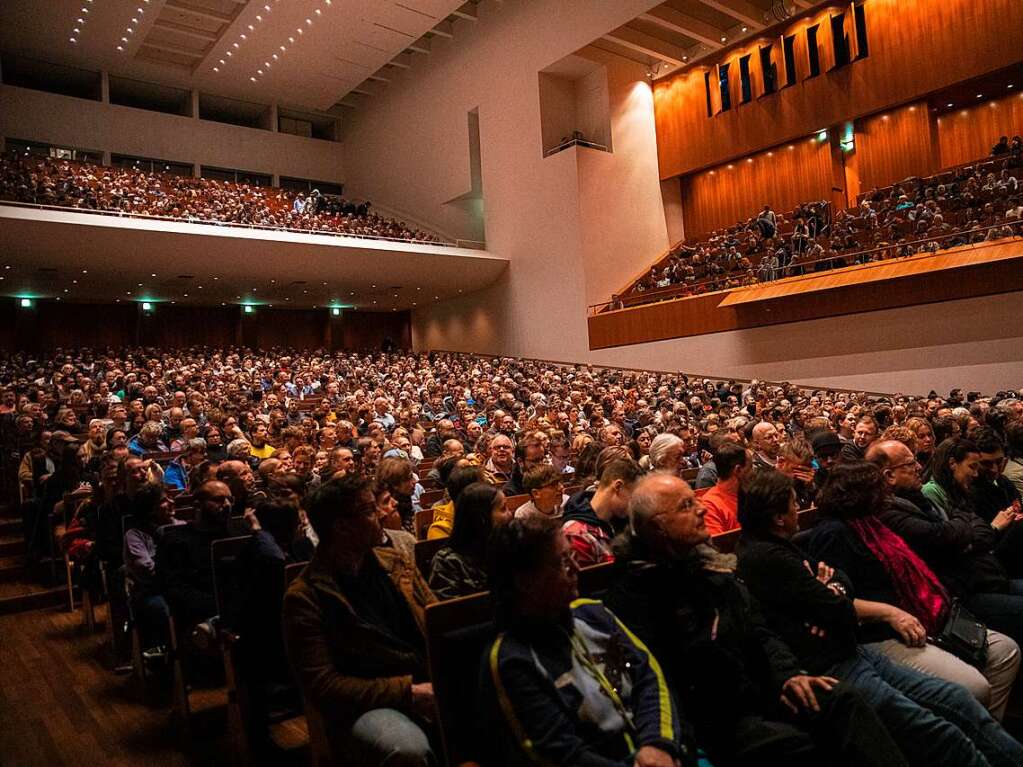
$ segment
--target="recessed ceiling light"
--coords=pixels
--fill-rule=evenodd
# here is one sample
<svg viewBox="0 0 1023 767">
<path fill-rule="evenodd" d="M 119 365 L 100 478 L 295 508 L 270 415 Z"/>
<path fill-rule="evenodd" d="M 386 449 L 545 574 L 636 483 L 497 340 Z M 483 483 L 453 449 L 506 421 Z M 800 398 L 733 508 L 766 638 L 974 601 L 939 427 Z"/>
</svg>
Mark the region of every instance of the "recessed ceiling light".
<svg viewBox="0 0 1023 767">
<path fill-rule="evenodd" d="M 949 103 L 945 106 L 947 106 L 947 108 L 952 108 L 954 106 L 953 103 Z"/>
<path fill-rule="evenodd" d="M 247 40 L 247 36 L 243 33 L 240 35 L 240 39 L 245 40 Z"/>
<path fill-rule="evenodd" d="M 77 41 L 75 37 L 70 37 L 69 40 L 72 43 L 76 43 Z"/>
<path fill-rule="evenodd" d="M 250 80 L 253 82 L 257 82 L 257 81 L 256 77 L 252 76 L 251 75 Z"/>
<path fill-rule="evenodd" d="M 983 98 L 983 94 L 977 94 L 976 97 L 977 99 L 981 99 Z"/>
</svg>

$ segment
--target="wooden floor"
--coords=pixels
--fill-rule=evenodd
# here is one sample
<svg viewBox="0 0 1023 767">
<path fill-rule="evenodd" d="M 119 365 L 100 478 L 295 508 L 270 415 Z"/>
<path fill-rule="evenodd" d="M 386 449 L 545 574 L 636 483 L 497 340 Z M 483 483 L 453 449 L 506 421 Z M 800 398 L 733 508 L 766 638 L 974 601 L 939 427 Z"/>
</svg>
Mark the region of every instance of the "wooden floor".
<svg viewBox="0 0 1023 767">
<path fill-rule="evenodd" d="M 191 696 L 193 736 L 191 747 L 184 743 L 174 728 L 167 699 L 144 702 L 129 675 L 115 674 L 110 668 L 104 606 L 97 609 L 97 634 L 86 633 L 80 614 L 56 608 L 0 617 L 0 765 L 7 767 L 140 767 L 231 766 L 226 735 L 226 695 L 223 689 L 193 692 Z M 304 748 L 292 748 L 265 761 L 277 765 L 304 765 L 308 759 Z M 292 747 L 304 740 L 304 724 L 296 723 L 274 734 L 280 743 Z"/>
</svg>

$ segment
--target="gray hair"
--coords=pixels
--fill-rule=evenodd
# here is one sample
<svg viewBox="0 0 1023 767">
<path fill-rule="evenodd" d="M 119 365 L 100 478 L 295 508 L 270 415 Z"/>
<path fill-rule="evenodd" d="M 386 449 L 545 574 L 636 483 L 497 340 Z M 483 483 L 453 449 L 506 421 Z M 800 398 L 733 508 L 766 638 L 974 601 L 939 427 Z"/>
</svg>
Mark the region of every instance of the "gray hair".
<svg viewBox="0 0 1023 767">
<path fill-rule="evenodd" d="M 663 433 L 656 436 L 652 441 L 649 450 L 650 465 L 655 469 L 660 466 L 668 451 L 683 444 L 682 439 L 674 434 L 667 433 Z"/>
<path fill-rule="evenodd" d="M 239 458 L 244 459 L 251 455 L 251 445 L 247 439 L 237 438 L 228 443 L 226 450 L 228 458 Z"/>
<path fill-rule="evenodd" d="M 155 421 L 147 421 L 141 428 L 139 434 L 145 437 L 154 437 L 158 439 L 163 436 L 164 429 L 162 423 Z"/>
</svg>

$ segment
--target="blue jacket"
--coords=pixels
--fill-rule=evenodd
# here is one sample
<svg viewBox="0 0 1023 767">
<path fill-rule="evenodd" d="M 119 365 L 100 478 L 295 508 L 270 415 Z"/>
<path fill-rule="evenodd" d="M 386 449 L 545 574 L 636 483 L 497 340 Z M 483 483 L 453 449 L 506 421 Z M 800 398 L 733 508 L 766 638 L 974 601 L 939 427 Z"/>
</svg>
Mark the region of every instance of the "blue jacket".
<svg viewBox="0 0 1023 767">
<path fill-rule="evenodd" d="M 163 483 L 170 488 L 183 491 L 187 489 L 188 485 L 188 470 L 183 464 L 181 458 L 177 458 L 168 464 L 164 472 Z"/>
<path fill-rule="evenodd" d="M 512 741 L 511 748 L 494 748 L 495 763 L 513 765 L 534 764 L 588 767 L 632 767 L 635 753 L 645 745 L 657 746 L 685 763 L 695 763 L 696 752 L 683 732 L 672 696 L 659 665 L 643 644 L 598 601 L 579 599 L 571 604 L 571 627 L 546 624 L 538 627 L 523 621 L 497 637 L 486 656 L 489 672 L 484 675 L 484 685 L 494 718 Z"/>
</svg>

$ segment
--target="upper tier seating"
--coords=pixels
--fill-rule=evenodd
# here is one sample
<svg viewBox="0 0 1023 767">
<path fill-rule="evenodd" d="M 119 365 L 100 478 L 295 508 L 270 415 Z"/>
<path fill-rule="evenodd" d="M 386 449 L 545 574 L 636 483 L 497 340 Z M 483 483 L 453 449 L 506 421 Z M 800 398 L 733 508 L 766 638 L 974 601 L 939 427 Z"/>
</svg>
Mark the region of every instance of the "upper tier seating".
<svg viewBox="0 0 1023 767">
<path fill-rule="evenodd" d="M 805 273 L 941 250 L 975 242 L 1019 235 L 1023 206 L 1020 181 L 1023 159 L 1011 156 L 951 168 L 926 178 L 912 177 L 882 189 L 875 188 L 861 195 L 858 206 L 833 213 L 828 202 L 804 203 L 788 214 L 776 216 L 774 237 L 759 214 L 694 244 L 680 243 L 625 292 L 611 301 L 614 309 L 668 299 L 748 286 Z"/>
<path fill-rule="evenodd" d="M 66 160 L 9 154 L 0 162 L 0 200 L 188 220 L 195 223 L 224 223 L 342 235 L 438 243 L 437 236 L 410 227 L 402 222 L 369 212 L 370 203 L 356 204 L 338 197 L 322 195 L 316 190 L 307 197 L 284 189 L 151 172 L 134 168 L 108 167 Z"/>
</svg>

